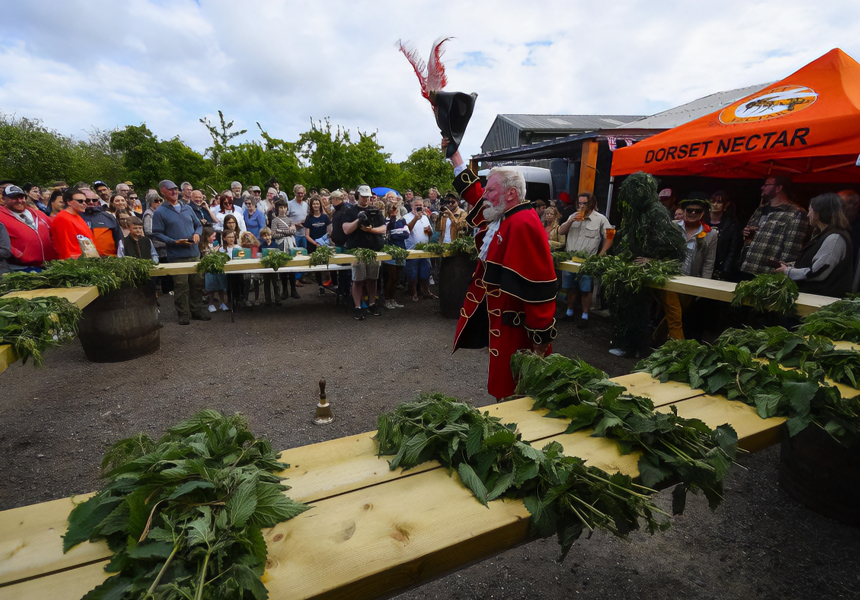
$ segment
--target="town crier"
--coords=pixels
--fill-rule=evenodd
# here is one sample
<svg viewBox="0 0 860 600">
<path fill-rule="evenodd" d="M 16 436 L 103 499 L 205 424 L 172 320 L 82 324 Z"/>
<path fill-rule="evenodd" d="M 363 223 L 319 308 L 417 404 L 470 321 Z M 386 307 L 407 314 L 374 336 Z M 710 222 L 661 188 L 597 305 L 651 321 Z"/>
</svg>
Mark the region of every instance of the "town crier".
<svg viewBox="0 0 860 600">
<path fill-rule="evenodd" d="M 458 150 L 451 158 L 455 171 L 454 187 L 471 206 L 467 219 L 468 226 L 475 228 L 475 240 L 479 253 L 479 260 L 462 308 L 456 331 L 453 349 L 489 347 L 488 390 L 498 401 L 513 394 L 516 386 L 510 367 L 510 359 L 517 350 L 526 349 L 543 356 L 551 352 L 550 343 L 555 337 L 556 277 L 547 235 L 537 215 L 525 198 L 525 182 L 521 174 L 511 169 L 496 168 L 491 171 L 484 190 L 477 176 L 466 167 Z"/>
</svg>

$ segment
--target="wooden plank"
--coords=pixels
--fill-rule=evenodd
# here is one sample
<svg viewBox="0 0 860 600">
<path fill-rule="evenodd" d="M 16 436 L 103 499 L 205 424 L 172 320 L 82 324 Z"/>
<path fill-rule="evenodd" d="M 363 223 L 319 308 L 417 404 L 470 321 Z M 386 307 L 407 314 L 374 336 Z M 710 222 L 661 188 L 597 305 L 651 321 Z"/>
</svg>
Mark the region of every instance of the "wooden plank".
<svg viewBox="0 0 860 600">
<path fill-rule="evenodd" d="M 103 571 L 106 561 L 102 561 L 46 576 L 17 583 L 0 588 L 0 600 L 78 600 L 106 579 L 108 574 Z"/>
<path fill-rule="evenodd" d="M 458 481 L 439 468 L 386 480 L 382 483 L 317 500 L 313 509 L 265 533 L 270 552 L 264 579 L 272 598 L 369 598 L 390 594 L 435 577 L 528 540 L 528 514 L 520 501 L 496 501 L 484 509 Z M 104 579 L 103 562 L 0 588 L 0 598 L 75 598 Z M 677 403 L 680 415 L 699 418 L 714 426 L 731 419 L 742 436 L 757 419 L 759 425 L 752 435 L 764 435 L 779 428 L 782 419 L 760 420 L 748 406 L 711 396 L 697 395 Z M 587 463 L 611 472 L 619 471 L 634 476 L 638 474 L 638 454 L 621 455 L 613 441 L 580 432 L 546 438 L 541 445 L 555 439 L 564 446 L 565 454 L 583 456 Z M 369 438 L 356 436 L 331 442 L 346 442 L 345 447 L 368 447 Z M 344 450 L 336 459 L 363 452 Z M 318 443 L 312 456 L 326 455 Z"/>
<path fill-rule="evenodd" d="M 657 410 L 668 412 L 673 405 L 677 408 L 679 417 L 700 419 L 712 429 L 724 424 L 730 424 L 735 430 L 738 436 L 740 448 L 753 452 L 758 451 L 781 441 L 781 425 L 787 420 L 783 417 L 761 418 L 753 407 L 738 401 L 729 401 L 723 397 L 704 394 L 675 404 L 658 407 Z"/>
<path fill-rule="evenodd" d="M 11 345 L 5 344 L 0 345 L 0 374 L 17 361 L 18 358 Z"/>
<path fill-rule="evenodd" d="M 88 286 L 84 287 L 56 288 L 41 289 L 11 292 L 2 296 L 5 298 L 18 297 L 28 299 L 55 296 L 64 298 L 82 309 L 98 297 L 98 289 L 94 286 Z"/>
<path fill-rule="evenodd" d="M 626 387 L 629 393 L 646 397 L 654 401 L 655 407 L 676 402 L 688 398 L 703 394 L 702 390 L 693 389 L 688 385 L 680 382 L 670 381 L 663 383 L 646 372 L 636 372 L 615 378 L 611 380 Z"/>
<path fill-rule="evenodd" d="M 292 466 L 282 473 L 291 489 L 287 493 L 292 499 L 309 503 L 440 467 L 436 462 L 425 463 L 405 473 L 389 470 L 386 458 L 376 458 L 376 444 L 372 439 L 374 431 L 286 450 L 281 453 L 281 459 Z M 0 560 L 0 583 L 22 579 L 34 573 L 46 573 L 70 566 L 75 560 L 61 554 L 61 542 L 53 543 L 46 531 L 65 532 L 68 514 L 73 504 L 69 499 L 0 512 L 0 531 L 7 531 L 6 523 L 17 523 L 12 543 L 32 548 L 37 555 L 10 560 Z M 516 422 L 524 438 L 541 447 L 564 431 L 568 424 L 565 420 L 544 418 L 545 410 L 533 411 L 531 398 L 522 398 L 480 408 L 505 422 Z M 615 379 L 636 393 L 650 394 L 658 404 L 672 403 L 702 393 L 672 381 L 663 385 L 646 373 L 635 373 Z M 618 460 L 613 442 L 578 433 L 574 439 L 601 440 L 577 447 L 583 451 L 593 452 L 600 446 L 611 453 L 607 456 L 581 455 L 604 468 L 609 468 Z M 80 553 L 80 563 L 109 556 L 105 545 L 85 543 L 75 549 L 76 557 Z M 50 551 L 39 554 L 39 549 L 49 547 Z M 665 393 L 657 393 L 661 385 Z"/>
<path fill-rule="evenodd" d="M 734 297 L 734 291 L 737 284 L 731 282 L 687 276 L 677 276 L 670 279 L 668 283 L 660 289 L 731 303 Z M 804 316 L 814 313 L 821 308 L 838 300 L 837 298 L 804 293 L 800 293 L 795 305 L 799 315 Z M 579 260 L 563 261 L 556 267 L 560 270 L 571 272 L 578 272 L 582 264 Z"/>
<path fill-rule="evenodd" d="M 354 494 L 433 471 L 442 471 L 435 462 L 425 464 L 405 473 L 389 470 L 386 460 L 377 458 L 373 432 L 356 435 L 284 451 L 280 457 L 292 465 L 284 474 L 292 488 L 288 493 L 294 499 L 315 504 L 340 496 Z M 70 504 L 67 499 L 0 513 L 0 531 L 14 531 L 7 546 L 0 546 L 7 559 L 0 563 L 0 582 L 16 581 L 35 574 L 51 572 L 107 556 L 107 549 L 102 545 L 83 544 L 67 557 L 60 554 L 59 532 L 63 532 Z M 634 393 L 652 396 L 662 411 L 674 404 L 681 416 L 701 419 L 712 428 L 729 422 L 738 433 L 741 447 L 753 451 L 778 442 L 783 418 L 761 420 L 753 408 L 739 402 L 730 402 L 721 397 L 707 395 L 675 382 L 661 383 L 645 373 L 634 373 L 614 379 Z M 637 476 L 638 455 L 621 456 L 615 443 L 604 438 L 591 437 L 589 432 L 562 434 L 567 425 L 565 420 L 544 418 L 544 411 L 532 411 L 529 397 L 481 408 L 507 422 L 517 422 L 524 437 L 540 448 L 553 439 L 563 444 L 566 454 L 580 456 L 590 464 L 611 472 L 618 471 Z"/>
<path fill-rule="evenodd" d="M 586 193 L 593 193 L 594 189 L 597 169 L 599 143 L 597 139 L 588 139 L 582 141 L 578 194 Z"/>
<path fill-rule="evenodd" d="M 196 262 L 173 263 L 159 264 L 151 269 L 152 276 L 187 274 L 196 273 Z M 261 269 L 265 270 L 259 259 L 232 259 L 224 266 L 225 272 Z M 357 258 L 352 254 L 336 254 L 330 259 L 330 263 L 340 265 L 357 263 Z M 300 255 L 293 258 L 287 267 L 310 267 L 310 257 L 306 255 Z M 390 260 L 391 256 L 385 253 L 377 252 L 377 260 Z"/>
<path fill-rule="evenodd" d="M 94 494 L 87 494 L 71 498 L 65 498 L 48 502 L 0 512 L 0 530 L 2 534 L 0 541 L 0 584 L 83 564 L 109 556 L 109 550 L 105 543 L 93 544 L 86 542 L 78 545 L 67 554 L 62 554 L 62 536 L 66 531 L 68 515 L 76 503 L 82 502 Z"/>
</svg>

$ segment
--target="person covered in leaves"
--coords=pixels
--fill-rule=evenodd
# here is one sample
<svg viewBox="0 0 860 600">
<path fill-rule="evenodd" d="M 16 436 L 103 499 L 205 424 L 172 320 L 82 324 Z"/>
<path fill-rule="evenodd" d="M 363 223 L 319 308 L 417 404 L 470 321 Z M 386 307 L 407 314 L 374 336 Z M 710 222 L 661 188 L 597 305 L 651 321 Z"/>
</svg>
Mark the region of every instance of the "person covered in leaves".
<svg viewBox="0 0 860 600">
<path fill-rule="evenodd" d="M 556 336 L 555 318 L 556 276 L 547 236 L 538 216 L 525 197 L 525 182 L 521 174 L 509 169 L 497 168 L 491 170 L 485 190 L 476 175 L 467 168 L 458 150 L 450 157 L 455 169 L 454 185 L 460 195 L 472 207 L 467 217 L 467 223 L 476 229 L 475 241 L 479 252 L 479 260 L 462 308 L 455 335 L 453 349 L 489 347 L 488 392 L 499 400 L 514 394 L 516 384 L 510 366 L 511 358 L 517 350 L 526 349 L 543 356 L 551 353 L 551 342 Z M 447 139 L 443 139 L 442 146 L 447 147 Z"/>
<path fill-rule="evenodd" d="M 682 261 L 686 254 L 686 242 L 681 230 L 672 220 L 667 208 L 660 202 L 657 191 L 657 180 L 648 173 L 638 172 L 627 177 L 619 189 L 619 201 L 622 218 L 614 243 L 618 255 L 630 257 L 635 263 L 643 264 L 650 259 L 677 260 Z M 644 350 L 650 339 L 650 290 L 642 290 L 636 293 L 615 297 L 610 300 L 612 319 L 612 341 L 614 346 L 609 352 L 618 356 L 632 356 Z"/>
</svg>

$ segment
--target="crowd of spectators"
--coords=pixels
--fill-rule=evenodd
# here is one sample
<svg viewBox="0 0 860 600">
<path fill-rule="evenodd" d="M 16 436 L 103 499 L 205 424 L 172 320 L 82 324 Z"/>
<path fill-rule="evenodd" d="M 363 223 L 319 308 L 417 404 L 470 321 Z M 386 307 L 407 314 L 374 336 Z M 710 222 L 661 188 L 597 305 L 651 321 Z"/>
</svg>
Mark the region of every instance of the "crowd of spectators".
<svg viewBox="0 0 860 600">
<path fill-rule="evenodd" d="M 379 198 L 365 184 L 354 189 L 307 189 L 301 184 L 293 185 L 291 198 L 274 177 L 261 187 L 235 181 L 221 193 L 208 195 L 186 182 L 162 181 L 140 198 L 131 182 L 125 181 L 112 188 L 103 182 L 67 184 L 59 181 L 44 189 L 28 183 L 20 187 L 9 181 L 0 182 L 0 271 L 39 271 L 49 260 L 94 256 L 135 256 L 163 263 L 196 261 L 209 252 L 225 252 L 234 257 L 258 257 L 268 249 L 313 251 L 319 246 L 380 249 L 385 242 L 409 248 L 421 241 L 455 239 L 464 232 L 466 214 L 452 191 L 440 205 L 437 189 L 428 190 L 426 209 L 422 197 L 407 189 L 405 198 L 392 191 Z M 180 324 L 211 319 L 208 313 L 262 304 L 279 306 L 286 300 L 300 298 L 298 288 L 316 284 L 320 297 L 330 291 L 355 304 L 355 319 L 381 314 L 376 299 L 380 270 L 378 265 L 361 265 L 350 271 L 315 272 L 314 282 L 307 273 L 283 272 L 278 274 L 209 276 L 177 275 L 153 279 L 160 296 L 172 295 Z M 408 280 L 402 267 L 386 268 L 383 278 L 386 288 L 384 308 L 403 308 L 394 298 L 398 290 L 420 289 L 422 298 L 435 298 L 429 288 L 429 260 Z M 421 225 L 410 238 L 408 225 L 419 212 Z"/>
<path fill-rule="evenodd" d="M 59 181 L 47 187 L 0 181 L 0 272 L 40 270 L 47 260 L 73 258 L 87 252 L 101 256 L 135 256 L 168 263 L 194 261 L 211 251 L 255 258 L 268 249 L 312 251 L 321 246 L 380 249 L 387 243 L 409 249 L 422 242 L 450 242 L 469 232 L 464 208 L 455 192 L 442 195 L 433 187 L 423 197 L 407 189 L 402 197 L 392 190 L 379 198 L 367 185 L 331 191 L 294 184 L 290 196 L 273 176 L 263 187 L 234 181 L 222 193 L 207 194 L 186 182 L 162 181 L 141 199 L 130 181 L 110 187 L 104 182 L 68 184 Z M 679 199 L 671 189 L 660 190 L 658 199 L 675 219 L 688 244 L 682 274 L 738 282 L 764 272 L 781 272 L 797 282 L 801 291 L 840 297 L 860 288 L 860 273 L 855 255 L 860 239 L 860 196 L 851 190 L 814 197 L 807 212 L 792 199 L 790 179 L 768 176 L 761 187 L 761 202 L 745 225 L 739 221 L 727 192 L 691 193 Z M 356 266 L 350 271 L 316 272 L 314 278 L 295 272 L 262 275 L 188 276 L 160 277 L 156 282 L 161 295 L 173 294 L 180 323 L 212 318 L 206 313 L 258 304 L 275 305 L 300 297 L 299 288 L 316 285 L 321 297 L 330 292 L 353 304 L 356 320 L 404 306 L 397 301 L 398 291 L 414 301 L 432 298 L 433 266 L 427 258 L 396 265 L 395 261 Z M 611 250 L 614 229 L 607 217 L 598 212 L 595 196 L 584 192 L 573 201 L 563 192 L 557 200 L 533 200 L 553 250 L 603 255 Z M 563 271 L 559 282 L 566 295 L 566 319 L 576 319 L 578 327 L 587 328 L 594 284 L 589 277 Z M 662 301 L 671 337 L 683 338 L 688 327 L 692 298 L 670 294 Z"/>
</svg>

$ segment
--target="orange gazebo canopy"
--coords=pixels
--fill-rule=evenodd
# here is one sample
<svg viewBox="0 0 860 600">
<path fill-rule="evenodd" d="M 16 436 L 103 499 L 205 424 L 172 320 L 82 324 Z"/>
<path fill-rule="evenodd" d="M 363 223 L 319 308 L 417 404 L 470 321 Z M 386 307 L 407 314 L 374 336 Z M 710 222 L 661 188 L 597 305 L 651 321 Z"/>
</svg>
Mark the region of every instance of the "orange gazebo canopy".
<svg viewBox="0 0 860 600">
<path fill-rule="evenodd" d="M 860 182 L 860 167 L 857 163 L 860 152 L 860 64 L 837 48 L 805 66 L 788 77 L 713 113 L 653 136 L 634 145 L 614 151 L 611 172 L 614 177 L 641 171 L 664 176 L 697 176 L 727 178 L 757 178 L 772 175 L 790 175 L 794 181 L 831 182 Z"/>
</svg>

